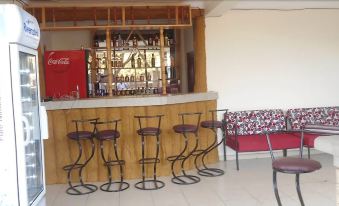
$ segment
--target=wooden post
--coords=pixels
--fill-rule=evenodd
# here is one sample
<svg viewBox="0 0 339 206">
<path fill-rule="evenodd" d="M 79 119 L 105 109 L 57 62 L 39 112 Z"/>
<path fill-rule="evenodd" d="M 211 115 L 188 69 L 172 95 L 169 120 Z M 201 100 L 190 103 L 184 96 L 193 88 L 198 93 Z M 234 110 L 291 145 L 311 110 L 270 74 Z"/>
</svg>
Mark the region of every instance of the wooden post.
<svg viewBox="0 0 339 206">
<path fill-rule="evenodd" d="M 161 67 L 162 89 L 162 94 L 165 95 L 166 93 L 167 82 L 166 79 L 166 70 L 165 66 L 164 49 L 164 30 L 162 26 L 160 29 L 160 57 Z"/>
<path fill-rule="evenodd" d="M 193 28 L 194 32 L 194 48 L 195 56 L 194 60 L 195 70 L 194 74 L 195 78 L 194 92 L 207 92 L 206 67 L 206 61 L 205 40 L 205 18 L 204 16 L 200 16 L 195 19 Z"/>
<path fill-rule="evenodd" d="M 42 28 L 45 28 L 46 26 L 46 14 L 44 6 L 42 9 L 42 14 L 41 12 L 42 17 L 41 15 L 42 20 L 42 24 L 41 22 Z"/>
<path fill-rule="evenodd" d="M 38 62 L 39 72 L 39 76 L 40 98 L 43 99 L 46 97 L 45 80 L 45 76 L 43 60 L 43 52 L 44 52 L 41 44 L 39 44 L 38 51 Z"/>
<path fill-rule="evenodd" d="M 107 56 L 107 64 L 106 62 L 108 73 L 108 92 L 109 96 L 113 96 L 112 91 L 112 80 L 113 78 L 112 73 L 111 56 L 111 33 L 109 29 L 107 29 L 106 32 L 106 40 Z"/>
</svg>

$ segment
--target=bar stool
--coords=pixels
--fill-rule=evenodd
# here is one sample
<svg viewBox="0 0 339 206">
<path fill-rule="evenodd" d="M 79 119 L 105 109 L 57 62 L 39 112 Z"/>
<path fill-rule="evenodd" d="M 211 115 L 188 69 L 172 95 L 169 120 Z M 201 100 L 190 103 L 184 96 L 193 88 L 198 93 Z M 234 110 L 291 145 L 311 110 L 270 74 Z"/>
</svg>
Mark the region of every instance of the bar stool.
<svg viewBox="0 0 339 206">
<path fill-rule="evenodd" d="M 197 154 L 199 155 L 196 155 L 194 163 L 198 171 L 198 174 L 204 176 L 211 177 L 220 176 L 224 174 L 224 171 L 220 169 L 216 168 L 210 168 L 206 166 L 205 161 L 206 155 L 210 152 L 216 148 L 225 141 L 225 132 L 223 124 L 221 121 L 214 120 L 215 116 L 215 113 L 223 111 L 227 112 L 227 109 L 223 109 L 219 110 L 210 110 L 212 116 L 211 120 L 203 121 L 201 122 L 200 127 L 210 129 L 214 132 L 215 136 L 213 143 L 200 153 Z M 217 132 L 218 128 L 222 130 L 222 137 L 221 141 L 217 144 Z M 199 169 L 197 162 L 198 158 L 202 155 L 201 160 L 203 168 L 204 169 Z"/>
<path fill-rule="evenodd" d="M 270 133 L 264 128 L 264 133 L 266 137 L 269 148 L 272 161 L 273 179 L 273 183 L 274 191 L 277 202 L 279 206 L 282 206 L 278 190 L 277 183 L 277 172 L 288 174 L 296 175 L 295 180 L 296 188 L 299 199 L 301 206 L 305 206 L 301 193 L 299 180 L 300 178 L 300 174 L 306 173 L 310 173 L 315 171 L 321 169 L 321 165 L 318 161 L 307 159 L 303 159 L 303 153 L 302 155 L 304 134 L 303 130 L 300 137 L 301 141 L 299 151 L 299 157 L 285 157 L 276 159 L 274 156 L 271 142 L 269 137 Z"/>
<path fill-rule="evenodd" d="M 108 182 L 101 185 L 100 188 L 102 191 L 111 192 L 117 192 L 125 190 L 129 187 L 129 183 L 125 182 L 124 183 L 123 170 L 123 166 L 125 165 L 125 161 L 119 159 L 117 145 L 117 140 L 120 136 L 120 132 L 117 129 L 118 123 L 122 120 L 117 120 L 102 122 L 94 122 L 95 126 L 96 133 L 95 134 L 100 143 L 101 155 L 108 172 Z M 113 143 L 115 161 L 110 159 L 110 155 L 109 154 L 107 159 L 104 154 L 104 142 L 107 141 L 105 142 L 110 141 L 109 142 Z M 112 174 L 111 167 L 113 167 L 114 166 L 119 166 L 120 176 L 120 181 L 112 181 Z M 99 130 L 97 126 L 99 125 L 103 125 L 104 124 L 111 124 L 113 125 L 113 129 L 104 130 L 100 131 Z"/>
<path fill-rule="evenodd" d="M 183 135 L 185 141 L 185 145 L 183 150 L 177 155 L 168 157 L 167 160 L 171 162 L 172 162 L 171 167 L 171 169 L 173 177 L 171 180 L 173 183 L 181 185 L 185 185 L 198 183 L 201 179 L 197 176 L 187 174 L 184 168 L 185 162 L 192 156 L 196 155 L 198 153 L 196 152 L 201 153 L 197 151 L 198 143 L 198 127 L 200 123 L 201 114 L 203 114 L 201 112 L 197 112 L 195 113 L 179 113 L 179 116 L 181 116 L 182 124 L 176 125 L 173 127 L 174 133 L 178 133 Z M 188 134 L 194 134 L 195 138 L 195 144 L 192 150 L 190 151 L 189 152 L 188 143 Z M 174 166 L 177 161 L 182 161 L 180 162 L 181 168 L 181 175 L 176 175 L 174 171 Z M 190 124 L 185 124 L 185 119 L 190 118 L 195 118 L 197 121 L 196 125 Z M 183 154 L 188 153 L 187 156 Z"/>
<path fill-rule="evenodd" d="M 97 186 L 90 184 L 84 183 L 82 177 L 82 172 L 85 167 L 92 158 L 94 154 L 95 150 L 95 145 L 93 140 L 95 129 L 95 127 L 93 127 L 93 131 L 83 131 L 85 130 L 80 131 L 79 128 L 80 125 L 84 126 L 85 124 L 89 124 L 97 122 L 99 118 L 94 118 L 96 119 L 76 120 L 72 120 L 73 123 L 75 123 L 76 130 L 77 131 L 68 133 L 67 136 L 70 140 L 75 141 L 76 141 L 79 149 L 79 153 L 77 158 L 75 162 L 71 164 L 67 165 L 62 168 L 66 171 L 67 171 L 67 176 L 69 188 L 66 191 L 67 194 L 74 195 L 82 195 L 91 193 L 96 191 L 97 190 Z M 84 163 L 80 163 L 81 158 L 83 153 L 83 145 L 85 141 L 90 141 L 91 145 L 91 153 L 90 157 L 86 159 L 86 157 Z M 79 179 L 80 183 L 75 185 L 72 184 L 71 179 L 71 171 L 78 169 L 79 169 Z"/>
<path fill-rule="evenodd" d="M 160 163 L 159 155 L 160 143 L 160 137 L 161 129 L 160 131 L 161 118 L 165 115 L 156 115 L 152 116 L 135 116 L 136 119 L 138 119 L 139 126 L 139 130 L 137 130 L 137 134 L 141 136 L 142 150 L 142 157 L 139 161 L 139 165 L 140 163 L 142 167 L 142 180 L 136 183 L 135 187 L 142 190 L 154 190 L 162 188 L 165 186 L 165 183 L 159 180 L 157 180 L 156 171 L 157 167 L 157 163 Z M 145 157 L 145 137 L 152 137 L 150 136 L 156 137 L 156 153 L 155 157 Z M 146 180 L 146 176 L 145 167 L 146 164 L 153 164 L 153 178 L 151 179 Z M 153 119 L 157 120 L 157 126 L 153 126 L 143 127 L 143 125 L 150 125 L 150 121 Z M 154 183 L 152 184 L 147 184 L 146 186 L 146 183 Z"/>
</svg>

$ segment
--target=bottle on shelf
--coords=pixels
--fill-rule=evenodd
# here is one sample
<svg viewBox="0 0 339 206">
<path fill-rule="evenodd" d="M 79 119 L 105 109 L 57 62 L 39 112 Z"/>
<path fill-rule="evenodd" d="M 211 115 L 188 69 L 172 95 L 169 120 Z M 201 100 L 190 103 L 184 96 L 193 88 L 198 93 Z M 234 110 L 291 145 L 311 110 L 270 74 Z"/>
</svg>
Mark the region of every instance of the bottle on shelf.
<svg viewBox="0 0 339 206">
<path fill-rule="evenodd" d="M 99 47 L 99 39 L 97 35 L 94 37 L 94 47 Z"/>
<path fill-rule="evenodd" d="M 123 41 L 120 33 L 119 32 L 117 40 L 118 42 L 118 47 L 122 47 L 123 45 Z"/>
<path fill-rule="evenodd" d="M 135 55 L 133 54 L 131 58 L 131 67 L 134 68 L 135 68 Z"/>
<path fill-rule="evenodd" d="M 125 77 L 125 82 L 129 82 L 130 80 L 129 76 L 127 74 Z"/>
<path fill-rule="evenodd" d="M 137 63 L 138 68 L 141 68 L 141 58 L 142 57 L 138 56 Z"/>
<path fill-rule="evenodd" d="M 106 67 L 107 60 L 106 56 L 106 52 L 103 52 L 103 56 L 104 55 L 101 60 L 100 64 L 100 68 L 105 69 Z"/>
<path fill-rule="evenodd" d="M 133 82 L 135 81 L 135 78 L 133 74 L 132 74 L 130 78 L 130 81 Z"/>
<path fill-rule="evenodd" d="M 116 37 L 115 35 L 112 35 L 112 46 L 115 47 L 117 46 L 116 43 L 117 42 Z"/>
<path fill-rule="evenodd" d="M 155 58 L 154 53 L 152 53 L 151 64 L 152 67 L 155 67 Z"/>
<path fill-rule="evenodd" d="M 125 79 L 122 73 L 120 76 L 120 80 L 122 83 Z"/>
<path fill-rule="evenodd" d="M 138 41 L 135 35 L 133 37 L 132 43 L 133 41 L 133 47 L 137 47 L 138 45 Z"/>
<path fill-rule="evenodd" d="M 159 38 L 157 34 L 156 33 L 154 40 L 154 44 L 155 46 L 159 46 Z"/>
<path fill-rule="evenodd" d="M 96 54 L 95 64 L 95 68 L 99 68 L 99 64 L 101 60 L 102 59 L 100 59 L 98 54 Z"/>
<path fill-rule="evenodd" d="M 147 76 L 147 81 L 151 81 L 152 79 L 151 75 L 148 71 Z"/>
<path fill-rule="evenodd" d="M 164 46 L 169 46 L 168 43 L 168 38 L 167 34 L 165 34 L 164 41 Z"/>
<path fill-rule="evenodd" d="M 140 76 L 140 81 L 144 81 L 145 79 L 144 78 L 144 74 L 143 72 Z"/>
<path fill-rule="evenodd" d="M 148 37 L 148 44 L 149 46 L 153 46 L 153 40 L 152 35 L 151 33 Z"/>
</svg>

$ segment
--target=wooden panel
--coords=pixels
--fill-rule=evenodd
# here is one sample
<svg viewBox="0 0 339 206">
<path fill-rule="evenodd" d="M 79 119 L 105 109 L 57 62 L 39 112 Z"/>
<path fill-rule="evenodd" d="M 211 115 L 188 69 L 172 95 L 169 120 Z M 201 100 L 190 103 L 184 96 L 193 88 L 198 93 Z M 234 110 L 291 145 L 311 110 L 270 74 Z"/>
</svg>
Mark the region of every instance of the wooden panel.
<svg viewBox="0 0 339 206">
<path fill-rule="evenodd" d="M 202 16 L 195 19 L 193 28 L 194 30 L 194 42 L 195 62 L 194 61 L 195 69 L 195 77 L 194 92 L 205 92 L 207 91 L 206 72 L 206 61 L 205 40 L 205 18 L 206 17 Z"/>
<path fill-rule="evenodd" d="M 138 123 L 134 116 L 137 115 L 149 115 L 164 114 L 161 125 L 160 148 L 160 164 L 158 164 L 157 176 L 167 176 L 171 175 L 171 166 L 166 157 L 179 154 L 184 147 L 184 138 L 180 135 L 174 133 L 172 127 L 176 124 L 182 123 L 178 113 L 183 112 L 203 112 L 202 120 L 211 118 L 207 110 L 216 109 L 216 101 L 206 101 L 171 105 L 139 107 L 104 108 L 90 109 L 81 109 L 59 110 L 48 111 L 49 130 L 49 139 L 44 142 L 45 148 L 46 180 L 47 184 L 66 183 L 67 179 L 66 174 L 62 167 L 76 160 L 79 151 L 76 143 L 66 137 L 67 132 L 75 131 L 75 125 L 71 121 L 74 119 L 86 119 L 98 117 L 103 121 L 117 119 L 122 119 L 119 128 L 121 135 L 118 141 L 118 152 L 120 159 L 126 160 L 126 165 L 124 169 L 125 177 L 127 179 L 141 178 L 141 166 L 137 163 L 141 156 L 141 138 L 135 133 L 139 127 Z M 86 167 L 83 176 L 85 181 L 107 181 L 107 170 L 103 164 L 99 143 L 96 139 L 95 141 L 96 150 L 94 157 Z M 205 129 L 200 129 L 199 134 L 199 148 L 206 148 L 213 140 L 213 133 Z M 151 156 L 155 155 L 155 137 L 149 137 L 146 141 L 146 155 Z M 114 159 L 112 142 L 105 142 L 104 152 L 105 156 Z M 217 149 L 207 156 L 208 163 L 214 163 L 218 161 Z M 85 158 L 90 155 L 90 143 L 84 143 Z M 187 161 L 187 169 L 194 169 L 193 158 Z M 192 149 L 194 143 L 194 137 L 189 135 L 189 148 Z M 151 165 L 146 167 L 147 176 L 152 175 L 153 169 Z M 118 178 L 118 171 L 116 167 L 113 171 L 113 178 Z M 101 130 L 109 128 L 109 125 L 101 125 L 97 128 Z M 92 130 L 91 125 L 84 125 L 81 129 Z M 77 172 L 73 172 L 72 179 L 77 180 Z M 179 173 L 179 165 L 175 165 L 175 170 Z M 151 121 L 146 125 L 151 126 L 154 121 Z M 187 123 L 194 123 L 194 120 L 188 120 Z"/>
</svg>

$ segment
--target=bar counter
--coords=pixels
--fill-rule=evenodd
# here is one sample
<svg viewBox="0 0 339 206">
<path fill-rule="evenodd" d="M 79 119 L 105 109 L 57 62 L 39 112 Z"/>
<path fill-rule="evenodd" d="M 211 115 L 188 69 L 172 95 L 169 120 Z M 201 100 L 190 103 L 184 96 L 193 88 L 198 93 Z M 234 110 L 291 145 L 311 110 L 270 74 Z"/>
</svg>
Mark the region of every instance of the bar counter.
<svg viewBox="0 0 339 206">
<path fill-rule="evenodd" d="M 169 156 L 179 154 L 184 145 L 184 140 L 182 136 L 173 132 L 172 126 L 182 123 L 177 113 L 186 112 L 202 112 L 201 120 L 211 119 L 211 114 L 207 111 L 218 108 L 216 102 L 218 95 L 216 92 L 179 94 L 174 95 L 154 96 L 129 96 L 123 97 L 82 99 L 63 101 L 54 101 L 41 103 L 47 108 L 49 135 L 48 139 L 44 140 L 45 158 L 46 182 L 48 184 L 67 183 L 66 173 L 62 167 L 75 161 L 78 153 L 78 148 L 75 142 L 67 139 L 66 134 L 75 130 L 75 126 L 71 121 L 75 119 L 87 119 L 99 117 L 102 121 L 106 120 L 121 119 L 119 130 L 121 135 L 118 141 L 119 152 L 120 158 L 126 161 L 126 165 L 124 169 L 124 174 L 126 179 L 130 179 L 141 178 L 141 168 L 138 162 L 141 156 L 141 140 L 136 132 L 139 126 L 134 117 L 136 115 L 146 115 L 165 114 L 161 124 L 160 149 L 160 161 L 157 174 L 159 176 L 167 176 L 171 175 L 170 163 L 165 159 Z M 96 141 L 96 149 L 94 157 L 85 168 L 83 175 L 85 181 L 107 181 L 107 169 L 103 164 L 98 145 L 98 141 Z M 212 132 L 207 129 L 199 128 L 199 149 L 204 149 L 213 142 L 214 137 Z M 151 156 L 155 154 L 155 138 L 151 138 L 147 140 L 146 154 Z M 218 161 L 218 154 L 216 149 L 207 156 L 207 163 L 214 163 Z M 193 160 L 187 161 L 187 169 L 194 169 Z M 146 167 L 146 171 L 149 175 L 152 174 L 153 167 L 150 165 Z M 89 155 L 90 143 L 85 146 L 86 155 Z M 117 168 L 113 168 L 113 177 L 116 178 L 118 173 Z M 193 146 L 193 138 L 189 138 L 189 145 L 191 149 Z M 104 125 L 98 129 L 107 129 Z M 112 146 L 108 146 L 111 153 L 112 151 Z M 89 130 L 92 128 L 83 128 Z M 110 156 L 114 157 L 112 152 Z M 188 121 L 187 123 L 195 124 Z M 74 172 L 74 176 L 78 173 Z"/>
</svg>

